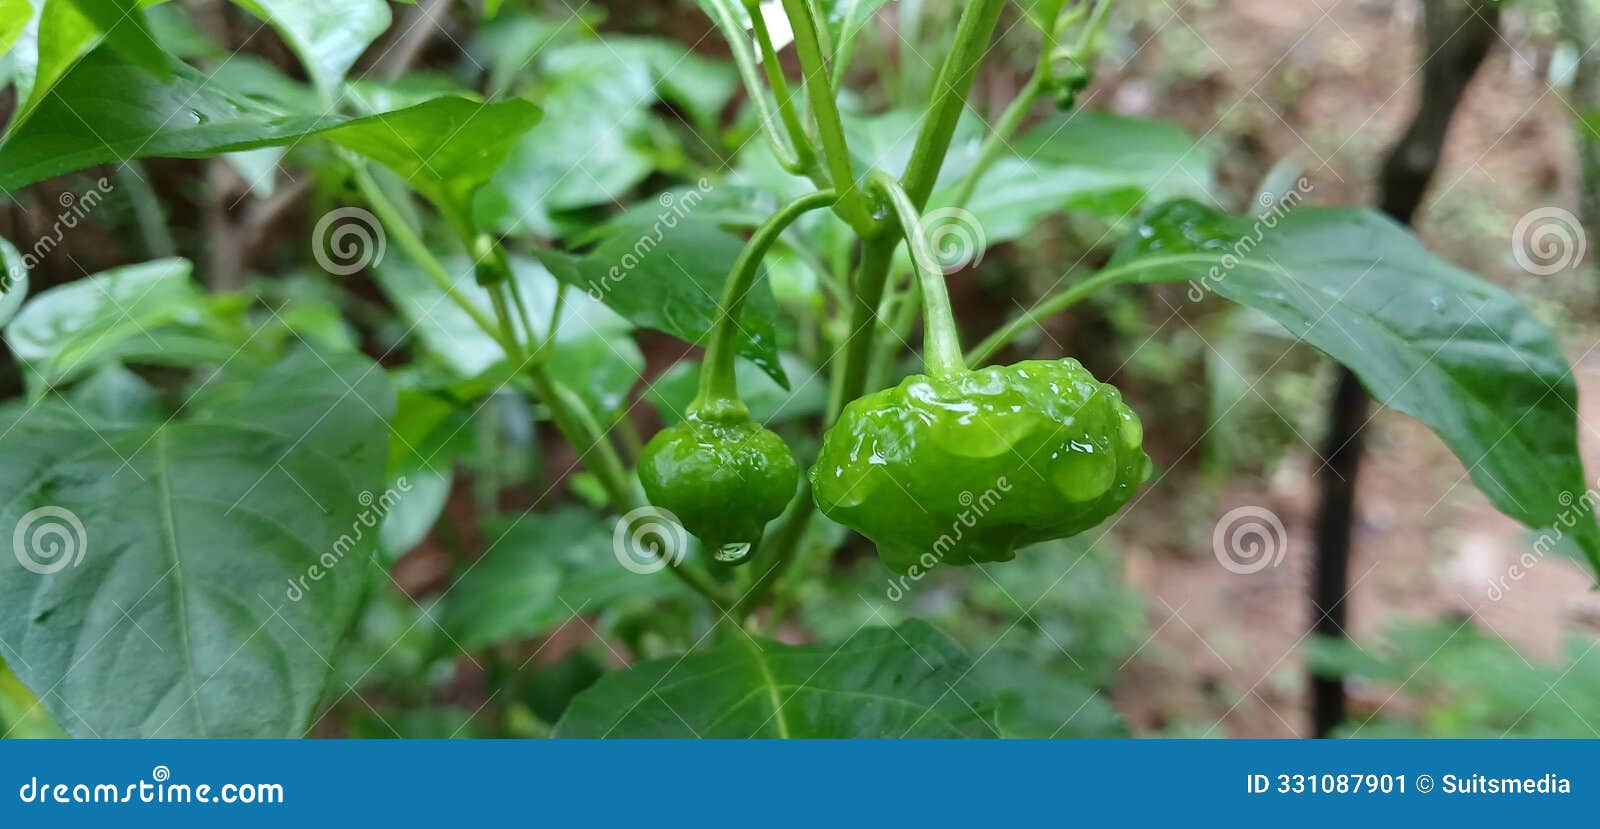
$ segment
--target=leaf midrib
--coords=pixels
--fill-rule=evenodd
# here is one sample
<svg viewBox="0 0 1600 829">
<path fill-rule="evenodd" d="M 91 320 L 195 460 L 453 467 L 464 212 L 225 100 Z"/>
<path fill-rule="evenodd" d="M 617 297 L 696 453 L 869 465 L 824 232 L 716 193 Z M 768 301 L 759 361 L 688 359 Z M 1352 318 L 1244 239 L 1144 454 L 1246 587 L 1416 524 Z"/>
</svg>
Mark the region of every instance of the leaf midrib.
<svg viewBox="0 0 1600 829">
<path fill-rule="evenodd" d="M 185 658 L 186 676 L 193 691 L 183 705 L 193 704 L 195 719 L 202 736 L 210 736 L 210 731 L 205 722 L 199 696 L 202 687 L 199 682 L 190 630 L 188 603 L 189 595 L 184 577 L 182 562 L 177 543 L 176 522 L 169 464 L 168 431 L 164 426 L 157 430 L 155 452 L 156 462 L 156 477 L 158 481 L 158 501 L 162 516 L 163 546 L 171 562 L 174 583 L 177 595 L 178 626 Z"/>
</svg>

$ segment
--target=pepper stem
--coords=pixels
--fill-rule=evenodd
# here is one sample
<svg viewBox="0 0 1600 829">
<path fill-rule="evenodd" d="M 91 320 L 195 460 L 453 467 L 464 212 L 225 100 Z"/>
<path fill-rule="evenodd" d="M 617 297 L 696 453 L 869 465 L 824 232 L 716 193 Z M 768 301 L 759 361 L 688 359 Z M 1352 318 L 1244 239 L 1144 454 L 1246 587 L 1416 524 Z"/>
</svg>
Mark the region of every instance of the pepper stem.
<svg viewBox="0 0 1600 829">
<path fill-rule="evenodd" d="M 700 377 L 697 395 L 689 407 L 689 413 L 713 419 L 744 416 L 748 413 L 738 395 L 735 372 L 739 327 L 738 322 L 743 302 L 752 287 L 761 262 L 772 245 L 786 228 L 807 211 L 832 206 L 839 199 L 835 190 L 825 189 L 806 195 L 781 208 L 756 229 L 738 256 L 724 284 L 719 304 L 719 316 L 713 328 Z"/>
<path fill-rule="evenodd" d="M 918 212 L 909 195 L 894 179 L 878 170 L 869 177 L 868 187 L 878 190 L 887 197 L 901 225 L 922 292 L 924 311 L 924 361 L 927 374 L 938 375 L 962 371 L 966 368 L 942 270 L 930 247 Z"/>
</svg>

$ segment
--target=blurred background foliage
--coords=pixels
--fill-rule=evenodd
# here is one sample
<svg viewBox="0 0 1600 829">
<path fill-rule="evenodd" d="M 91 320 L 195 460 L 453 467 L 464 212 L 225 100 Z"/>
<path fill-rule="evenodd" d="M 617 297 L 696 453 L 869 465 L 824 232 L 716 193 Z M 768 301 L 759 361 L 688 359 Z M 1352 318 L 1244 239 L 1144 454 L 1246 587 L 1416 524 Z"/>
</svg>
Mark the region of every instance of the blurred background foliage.
<svg viewBox="0 0 1600 829">
<path fill-rule="evenodd" d="M 1134 522 L 1023 554 L 1005 567 L 943 568 L 902 592 L 860 539 L 828 557 L 845 533 L 820 517 L 790 603 L 768 619 L 771 635 L 790 643 L 844 640 L 866 627 L 924 618 L 974 654 L 998 647 L 1055 685 L 1084 691 L 1084 733 L 1289 736 L 1303 730 L 1302 658 L 1361 679 L 1349 736 L 1596 736 L 1600 671 L 1591 655 L 1600 614 L 1579 566 L 1555 560 L 1501 601 L 1484 598 L 1484 587 L 1526 548 L 1528 537 L 1461 483 L 1461 467 L 1412 421 L 1388 412 L 1376 420 L 1357 546 L 1354 644 L 1302 644 L 1310 486 L 1331 364 L 1254 311 L 1185 302 L 1180 284 L 1094 299 L 1014 346 L 1016 356 L 1073 354 L 1135 404 L 1164 477 Z M 49 355 L 104 349 L 141 370 L 110 365 L 73 385 L 70 399 L 92 418 L 142 423 L 180 409 L 192 389 L 150 357 L 195 366 L 235 352 L 244 363 L 271 364 L 301 339 L 384 354 L 400 397 L 388 469 L 414 489 L 383 524 L 384 560 L 312 734 L 366 737 L 542 736 L 606 670 L 691 648 L 714 619 L 679 583 L 618 569 L 596 484 L 540 423 L 547 414 L 507 377 L 503 354 L 395 249 L 367 279 L 340 279 L 308 265 L 316 220 L 355 195 L 325 145 L 309 142 L 202 161 L 143 160 L 32 270 L 30 291 L 54 299 L 16 322 L 0 383 L 9 398 L 52 371 Z M 583 254 L 609 239 L 629 243 L 676 204 L 702 219 L 746 226 L 810 186 L 778 168 L 711 24 L 691 3 L 633 0 L 579 6 L 534 2 L 367 4 L 375 46 L 300 66 L 296 47 L 235 4 L 198 0 L 149 7 L 157 40 L 233 89 L 285 108 L 315 107 L 334 88 L 356 114 L 448 92 L 528 98 L 545 111 L 471 205 L 478 218 L 515 240 L 513 268 L 545 277 L 553 248 Z M 1368 204 L 1377 161 L 1409 114 L 1416 3 L 1127 0 L 1116 5 L 1100 67 L 1072 117 L 1039 109 L 1012 150 L 1030 164 L 996 177 L 970 204 L 988 235 L 982 265 L 951 277 L 954 304 L 968 338 L 985 334 L 1066 277 L 1103 265 L 1141 203 L 1184 194 L 1247 210 L 1263 188 L 1307 175 L 1317 204 Z M 1568 343 L 1593 421 L 1595 282 L 1587 266 L 1545 278 L 1515 268 L 1507 231 L 1530 208 L 1585 199 L 1589 92 L 1587 4 L 1512 3 L 1502 43 L 1468 102 L 1418 231 L 1436 253 L 1526 298 Z M 684 408 L 697 375 L 698 350 L 630 322 L 580 289 L 530 277 L 526 299 L 540 320 L 558 308 L 555 370 L 636 447 Z M 842 222 L 816 214 L 780 245 L 765 266 L 787 391 L 748 360 L 738 369 L 753 412 L 809 457 L 828 391 L 816 368 L 842 333 L 827 313 L 852 252 Z M 877 8 L 858 38 L 841 100 L 853 151 L 889 170 L 901 167 L 958 7 L 943 0 L 900 0 Z M 1285 566 L 1245 577 L 1218 569 L 1210 548 L 1215 516 L 1240 503 L 1270 505 L 1292 527 Z M 95 188 L 100 167 L 12 192 L 0 213 L 0 235 L 39 239 L 68 199 Z M 1038 35 L 1025 25 L 1003 25 L 972 106 L 992 121 L 1032 68 Z M 160 348 L 116 328 L 121 311 L 72 286 L 106 271 L 139 292 Z M 0 724 L 11 737 L 57 734 L 12 675 L 0 671 Z M 940 190 L 974 162 L 983 127 L 974 117 L 958 131 Z M 450 251 L 449 229 L 422 221 L 427 244 Z M 0 83 L 17 71 L 15 49 L 0 64 Z M 12 85 L 0 113 L 29 101 Z M 196 261 L 201 289 L 175 254 Z"/>
</svg>

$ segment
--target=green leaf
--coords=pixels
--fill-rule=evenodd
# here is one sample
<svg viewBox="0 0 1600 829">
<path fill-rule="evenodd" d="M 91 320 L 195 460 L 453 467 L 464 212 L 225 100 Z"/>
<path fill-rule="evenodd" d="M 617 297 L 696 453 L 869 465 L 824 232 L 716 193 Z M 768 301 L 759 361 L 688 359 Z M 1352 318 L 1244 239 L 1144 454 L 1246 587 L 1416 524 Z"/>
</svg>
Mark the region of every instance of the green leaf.
<svg viewBox="0 0 1600 829">
<path fill-rule="evenodd" d="M 7 127 L 7 132 L 13 132 L 30 117 L 64 75 L 105 38 L 103 29 L 71 0 L 4 0 L 0 7 L 8 17 L 9 26 L 0 25 L 0 31 L 15 26 L 19 15 L 25 21 L 23 27 L 12 35 L 11 53 L 14 58 L 17 107 Z M 164 77 L 169 67 L 164 65 L 151 71 L 155 77 Z M 160 0 L 146 0 L 141 6 L 152 5 Z"/>
<path fill-rule="evenodd" d="M 32 0 L 0 0 L 0 54 L 7 53 L 29 25 L 34 12 Z"/>
<path fill-rule="evenodd" d="M 70 0 L 78 9 L 103 35 L 107 46 L 142 68 L 159 76 L 167 74 L 174 62 L 157 43 L 139 0 Z M 48 2 L 61 2 L 61 0 L 44 0 Z"/>
<path fill-rule="evenodd" d="M 693 217 L 675 218 L 670 225 L 660 222 L 629 227 L 621 226 L 586 254 L 578 255 L 542 250 L 535 253 L 555 277 L 597 299 L 641 327 L 663 331 L 691 343 L 704 343 L 719 314 L 718 298 L 723 283 L 744 244 L 741 239 Z M 789 384 L 778 357 L 776 304 L 766 281 L 758 281 L 745 299 L 739 322 L 741 336 L 739 352 L 787 389 Z"/>
<path fill-rule="evenodd" d="M 1211 154 L 1181 130 L 1163 123 L 1092 112 L 1078 112 L 1049 119 L 1018 141 L 1013 154 L 1002 156 L 984 173 L 965 208 L 974 216 L 984 241 L 990 244 L 1021 239 L 1040 219 L 1065 211 L 1076 211 L 1114 222 L 1129 219 L 1141 203 L 1183 196 L 1210 198 Z M 929 202 L 933 210 L 948 206 L 954 189 L 945 186 L 966 175 L 968 165 L 957 164 L 941 174 L 941 189 Z"/>
<path fill-rule="evenodd" d="M 1142 198 L 1153 203 L 1183 196 L 1209 201 L 1213 185 L 1211 149 L 1178 127 L 1171 124 L 1092 111 L 1077 111 L 1048 118 L 1015 142 L 1014 153 L 1032 165 L 1067 168 L 1123 177 L 1127 185 L 1120 191 L 1109 192 L 1100 207 L 1102 213 L 1115 216 L 1134 208 Z"/>
<path fill-rule="evenodd" d="M 423 739 L 427 740 L 489 738 L 495 734 L 479 717 L 480 712 L 464 707 L 441 706 L 414 709 L 378 711 L 364 708 L 354 711 L 348 723 L 351 739 Z"/>
<path fill-rule="evenodd" d="M 400 496 L 394 509 L 385 513 L 379 529 L 380 547 L 386 562 L 393 563 L 422 542 L 442 514 L 454 481 L 453 471 L 447 467 L 444 471 L 420 470 L 410 475 L 400 475 L 388 489 Z"/>
<path fill-rule="evenodd" d="M 47 290 L 30 299 L 5 329 L 5 339 L 18 360 L 24 364 L 32 382 L 47 387 L 64 383 L 99 365 L 120 360 L 174 366 L 192 366 L 207 362 L 222 364 L 237 353 L 244 335 L 218 323 L 212 309 L 218 303 L 205 295 L 190 278 L 191 264 L 184 259 L 163 259 L 110 270 Z"/>
<path fill-rule="evenodd" d="M 400 110 L 362 118 L 326 131 L 323 137 L 385 165 L 405 180 L 463 226 L 469 225 L 472 194 L 494 174 L 523 133 L 539 121 L 540 110 L 521 98 L 487 104 L 459 97 L 441 97 Z"/>
<path fill-rule="evenodd" d="M 444 597 L 439 623 L 466 650 L 537 636 L 578 615 L 616 611 L 623 600 L 648 601 L 683 592 L 677 581 L 634 572 L 621 565 L 613 548 L 613 523 L 580 509 L 570 508 L 547 514 L 527 514 L 505 527 L 491 528 L 486 535 L 489 545 L 483 557 L 468 566 Z"/>
<path fill-rule="evenodd" d="M 1434 257 L 1400 226 L 1370 210 L 1281 206 L 1255 220 L 1229 216 L 1195 202 L 1177 201 L 1154 209 L 1118 251 L 1107 272 L 1131 281 L 1190 281 L 1192 297 L 1208 289 L 1268 315 L 1291 332 L 1351 368 L 1376 399 L 1429 425 L 1466 466 L 1476 484 L 1499 510 L 1531 527 L 1560 534 L 1566 526 L 1600 570 L 1600 530 L 1593 517 L 1570 506 L 1587 488 L 1577 445 L 1576 388 L 1571 369 L 1550 331 L 1514 296 Z"/>
<path fill-rule="evenodd" d="M 511 261 L 516 286 L 532 316 L 536 341 L 543 341 L 558 289 L 568 293 L 556 330 L 550 366 L 552 374 L 571 385 L 597 412 L 616 412 L 644 371 L 644 357 L 631 337 L 632 325 L 582 292 L 561 286 L 538 261 L 514 255 Z M 479 378 L 494 369 L 505 369 L 506 358 L 499 344 L 480 329 L 468 315 L 447 298 L 419 268 L 397 257 L 390 257 L 374 270 L 378 283 L 411 324 L 410 331 L 460 379 Z M 492 303 L 487 291 L 476 283 L 468 256 L 452 256 L 441 260 L 448 271 L 457 274 L 456 289 L 471 303 L 492 317 Z"/>
<path fill-rule="evenodd" d="M 24 527 L 19 557 L 0 556 L 0 653 L 67 731 L 77 737 L 291 737 L 303 735 L 313 715 L 337 647 L 355 618 L 377 534 L 362 530 L 363 496 L 381 485 L 391 393 L 382 371 L 360 355 L 318 355 L 304 350 L 257 376 L 230 379 L 227 393 L 199 399 L 180 420 L 122 429 L 90 429 L 63 404 L 11 405 L 0 418 L 0 524 Z"/>
<path fill-rule="evenodd" d="M 1066 211 L 1078 211 L 1111 219 L 1125 217 L 1144 198 L 1145 192 L 1135 178 L 1121 171 L 1078 166 L 1060 166 L 1041 164 L 1014 157 L 1003 157 L 987 170 L 964 209 L 974 215 L 986 242 L 990 244 L 1021 239 L 1043 218 Z M 949 190 L 930 199 L 931 214 L 948 205 Z"/>
<path fill-rule="evenodd" d="M 1045 670 L 1037 656 L 1014 650 L 995 649 L 983 656 L 970 673 L 955 685 L 954 692 L 965 698 L 992 700 L 991 721 L 999 737 L 1024 739 L 1057 738 L 1088 739 L 1126 738 L 1128 729 L 1109 701 L 1089 687 Z"/>
<path fill-rule="evenodd" d="M 72 69 L 24 126 L 11 132 L 0 146 L 0 188 L 13 189 L 64 172 L 96 164 L 145 157 L 198 158 L 294 142 L 320 133 L 395 170 L 442 207 L 459 207 L 502 161 L 510 143 L 538 117 L 537 108 L 518 99 L 489 105 L 458 97 L 441 97 L 406 108 L 353 120 L 337 114 L 307 115 L 305 94 L 276 74 L 251 63 L 209 78 L 190 68 L 180 66 L 169 79 L 158 78 L 104 50 L 97 50 Z M 84 123 L 81 112 L 97 114 L 94 125 Z"/>
<path fill-rule="evenodd" d="M 605 677 L 574 699 L 556 728 L 555 736 L 578 738 L 745 738 L 1044 737 L 1074 734 L 1076 719 L 1066 703 L 1086 708 L 1091 704 L 1078 692 L 1040 704 L 1032 697 L 1065 688 L 1042 681 L 1019 660 L 996 661 L 994 671 L 984 669 L 988 656 L 974 662 L 953 641 L 926 623 L 913 620 L 896 628 L 864 629 L 840 644 L 790 646 L 733 631 L 722 645 L 683 656 L 647 661 Z M 1098 706 L 1084 723 L 1089 733 L 1105 728 L 1106 709 Z"/>
<path fill-rule="evenodd" d="M 119 364 L 111 363 L 102 366 L 94 373 L 65 394 L 77 415 L 96 428 L 120 428 L 155 425 L 166 419 L 167 415 L 159 391 L 141 377 Z"/>
<path fill-rule="evenodd" d="M 75 66 L 21 126 L 11 131 L 0 148 L 0 188 L 14 190 L 51 176 L 100 163 L 147 157 L 196 158 L 292 141 L 345 120 L 339 116 L 287 116 L 232 95 L 197 71 L 183 66 L 164 80 L 124 61 L 108 50 L 96 50 Z M 94 113 L 94 123 L 84 121 L 85 113 Z"/>
<path fill-rule="evenodd" d="M 520 138 L 506 163 L 480 195 L 476 206 L 483 221 L 505 233 L 555 234 L 551 213 L 615 203 L 664 163 L 681 154 L 650 110 L 665 97 L 680 96 L 691 110 L 713 107 L 718 98 L 725 100 L 732 87 L 707 78 L 716 74 L 697 59 L 669 60 L 656 41 L 611 38 L 546 48 L 539 56 L 539 84 L 527 92 L 545 111 L 547 118 Z"/>
<path fill-rule="evenodd" d="M 61 739 L 69 736 L 51 719 L 37 699 L 0 660 L 0 737 L 7 739 Z"/>
<path fill-rule="evenodd" d="M 28 270 L 22 257 L 18 252 L 7 240 L 0 238 L 0 326 L 4 326 L 12 320 L 22 305 L 27 295 L 29 286 Z"/>
<path fill-rule="evenodd" d="M 388 28 L 391 18 L 387 4 L 381 0 L 234 0 L 242 7 L 273 26 L 301 61 L 314 84 L 330 99 L 356 60 L 376 38 Z"/>
</svg>

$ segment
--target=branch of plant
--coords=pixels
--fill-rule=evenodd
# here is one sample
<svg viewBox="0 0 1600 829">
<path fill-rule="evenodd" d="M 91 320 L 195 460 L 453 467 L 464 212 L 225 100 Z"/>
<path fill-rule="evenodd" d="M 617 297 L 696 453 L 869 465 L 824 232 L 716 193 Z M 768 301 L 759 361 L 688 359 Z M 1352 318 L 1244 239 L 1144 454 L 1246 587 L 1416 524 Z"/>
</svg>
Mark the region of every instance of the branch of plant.
<svg viewBox="0 0 1600 829">
<path fill-rule="evenodd" d="M 964 207 L 969 201 L 982 177 L 1008 149 L 1010 140 L 1023 120 L 1033 108 L 1043 90 L 1047 69 L 1042 62 L 1019 90 L 1017 95 L 1008 105 L 982 144 L 977 158 L 950 201 L 952 207 Z"/>
<path fill-rule="evenodd" d="M 792 28 L 804 82 L 817 128 L 832 187 L 840 195 L 834 211 L 862 237 L 869 238 L 877 234 L 878 230 L 865 196 L 857 186 L 840 115 L 838 111 L 819 33 L 819 26 L 807 0 L 782 0 Z"/>
<path fill-rule="evenodd" d="M 1062 13 L 1054 25 L 1045 32 L 1038 61 L 1027 80 L 1003 112 L 985 139 L 973 166 L 959 186 L 950 203 L 954 207 L 962 207 L 967 204 L 982 177 L 1007 150 L 1011 139 L 1043 93 L 1050 75 L 1052 63 L 1060 34 L 1083 13 L 1083 7 L 1075 7 Z M 1091 65 L 1097 56 L 1089 51 L 1104 22 L 1112 0 L 1098 0 L 1071 53 L 1071 57 L 1086 66 Z"/>
<path fill-rule="evenodd" d="M 1153 262 L 1148 260 L 1115 267 L 1107 268 L 1080 282 L 1074 283 L 1063 290 L 1041 301 L 1021 316 L 1013 319 L 992 333 L 966 354 L 968 365 L 979 366 L 986 362 L 999 350 L 1022 334 L 1084 299 L 1112 285 L 1132 281 L 1139 271 L 1152 269 Z M 1201 255 L 1174 255 L 1169 261 L 1193 259 L 1197 265 L 1210 260 Z"/>
<path fill-rule="evenodd" d="M 744 298 L 749 292 L 759 271 L 761 262 L 772 245 L 788 226 L 806 212 L 835 204 L 839 196 L 832 190 L 821 190 L 802 197 L 781 208 L 758 227 L 742 249 L 725 281 L 719 304 L 719 318 L 713 328 L 703 363 L 698 393 L 690 407 L 691 413 L 713 408 L 733 407 L 743 411 L 743 404 L 739 402 L 734 369 L 739 329 L 738 321 Z"/>
<path fill-rule="evenodd" d="M 627 472 L 611 442 L 580 396 L 550 376 L 543 365 L 528 356 L 514 336 L 511 317 L 504 297 L 493 285 L 488 289 L 499 319 L 492 319 L 461 293 L 451 276 L 402 216 L 360 161 L 350 166 L 359 188 L 388 232 L 454 305 L 466 313 L 483 332 L 492 338 L 532 384 L 535 392 L 546 405 L 558 430 L 598 479 L 613 510 L 621 516 L 640 506 Z M 704 575 L 668 558 L 669 570 L 721 611 L 731 603 Z"/>
<path fill-rule="evenodd" d="M 358 188 L 385 228 L 442 293 L 471 319 L 476 326 L 510 354 L 516 347 L 504 341 L 500 327 L 486 314 L 461 293 L 452 277 L 415 232 L 367 169 L 364 162 L 351 160 L 350 169 Z"/>
<path fill-rule="evenodd" d="M 733 5 L 738 0 L 708 0 L 705 7 L 728 44 L 738 73 L 747 95 L 756 108 L 762 131 L 767 137 L 775 157 L 785 170 L 797 175 L 807 175 L 811 164 L 803 162 L 799 154 L 804 151 L 799 145 L 791 149 L 776 126 L 771 106 L 766 98 L 766 91 L 757 69 L 754 53 L 744 34 Z"/>
<path fill-rule="evenodd" d="M 793 103 L 793 94 L 783 73 L 782 66 L 757 0 L 745 0 L 745 7 L 752 21 L 752 27 L 759 45 L 763 67 L 776 100 L 780 115 L 789 134 L 796 156 L 796 162 L 802 169 L 810 169 L 814 162 L 815 149 L 800 117 Z"/>
<path fill-rule="evenodd" d="M 869 187 L 884 194 L 898 218 L 910 253 L 923 302 L 925 333 L 923 346 L 926 369 L 929 374 L 943 374 L 965 370 L 954 317 L 944 280 L 944 275 L 930 247 L 917 209 L 895 180 L 880 171 L 869 177 Z"/>
<path fill-rule="evenodd" d="M 857 33 L 868 21 L 856 21 L 861 0 L 848 0 L 843 15 L 843 23 L 840 40 L 833 49 L 832 66 L 833 70 L 832 89 L 836 96 L 840 91 L 852 57 Z"/>
<path fill-rule="evenodd" d="M 920 129 L 901 184 L 911 204 L 919 210 L 925 206 L 947 151 L 966 99 L 1004 6 L 1004 0 L 974 0 L 964 10 L 958 24 L 955 43 L 941 68 L 932 103 Z M 877 311 L 900 237 L 891 225 L 874 237 L 865 238 L 854 284 L 855 293 L 843 362 L 837 363 L 826 420 L 830 425 L 846 403 L 864 393 L 872 357 L 877 321 Z M 747 611 L 763 603 L 791 563 L 815 508 L 807 477 L 803 475 L 799 500 L 792 509 L 778 520 L 770 546 L 770 563 L 738 607 Z"/>
</svg>

